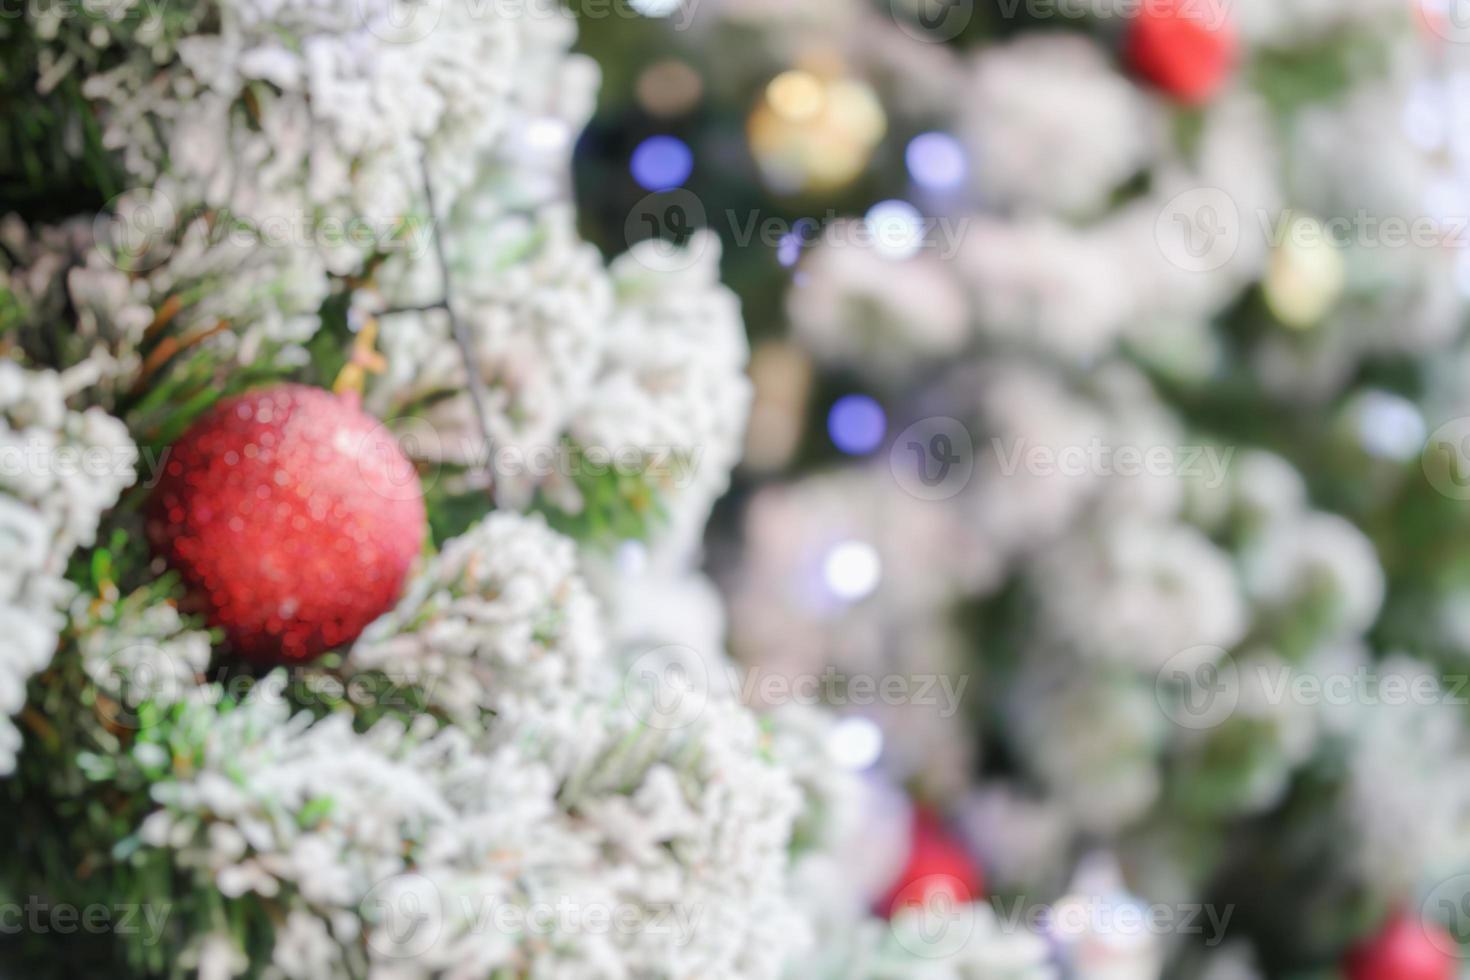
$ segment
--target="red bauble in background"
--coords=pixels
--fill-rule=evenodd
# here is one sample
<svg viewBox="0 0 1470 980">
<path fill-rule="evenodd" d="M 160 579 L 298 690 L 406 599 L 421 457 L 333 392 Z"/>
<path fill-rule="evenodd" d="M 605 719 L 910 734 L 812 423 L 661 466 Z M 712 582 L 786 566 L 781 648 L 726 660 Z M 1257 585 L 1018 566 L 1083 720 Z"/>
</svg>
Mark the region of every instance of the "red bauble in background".
<svg viewBox="0 0 1470 980">
<path fill-rule="evenodd" d="M 936 814 L 921 808 L 915 810 L 911 835 L 911 847 L 909 857 L 899 878 L 879 905 L 879 911 L 891 917 L 903 908 L 912 906 L 927 907 L 932 900 L 940 897 L 960 903 L 967 903 L 982 898 L 984 894 L 983 876 L 964 844 L 947 830 Z"/>
<path fill-rule="evenodd" d="M 1456 975 L 1455 941 L 1445 929 L 1431 921 L 1423 921 L 1398 913 L 1391 918 L 1379 933 L 1351 951 L 1344 962 L 1347 980 L 1452 980 Z"/>
<path fill-rule="evenodd" d="M 263 663 L 300 662 L 355 639 L 370 622 L 392 607 L 425 538 L 426 514 L 417 473 L 385 427 L 358 407 L 357 400 L 308 386 L 282 385 L 224 400 L 199 419 L 167 452 L 162 476 L 150 499 L 147 526 L 152 545 L 181 576 L 210 625 L 222 629 L 236 652 Z"/>
<path fill-rule="evenodd" d="M 1223 5 L 1217 0 L 1149 0 L 1130 22 L 1126 42 L 1126 56 L 1134 71 L 1180 102 L 1193 105 L 1205 103 L 1218 92 L 1232 73 L 1238 55 L 1238 42 Z"/>
</svg>

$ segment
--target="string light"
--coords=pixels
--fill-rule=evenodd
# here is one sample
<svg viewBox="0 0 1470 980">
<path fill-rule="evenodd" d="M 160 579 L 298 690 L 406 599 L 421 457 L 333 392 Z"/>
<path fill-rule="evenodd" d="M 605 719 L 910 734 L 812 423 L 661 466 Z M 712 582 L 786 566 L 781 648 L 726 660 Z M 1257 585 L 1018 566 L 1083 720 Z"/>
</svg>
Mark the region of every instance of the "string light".
<svg viewBox="0 0 1470 980">
<path fill-rule="evenodd" d="M 779 75 L 768 84 L 765 97 L 775 113 L 788 120 L 798 122 L 811 119 L 821 112 L 826 102 L 826 92 L 822 82 L 815 76 L 808 72 L 800 70 L 790 70 Z"/>
<path fill-rule="evenodd" d="M 637 96 L 642 107 L 653 115 L 667 117 L 676 116 L 691 111 L 703 96 L 704 84 L 698 72 L 686 63 L 677 59 L 668 59 L 650 66 L 640 74 L 636 88 Z"/>
<path fill-rule="evenodd" d="M 752 353 L 749 370 L 755 393 L 746 439 L 745 467 L 754 472 L 769 472 L 787 467 L 800 445 L 810 392 L 813 371 L 809 355 L 800 347 L 787 341 L 766 340 L 757 344 Z"/>
<path fill-rule="evenodd" d="M 823 564 L 823 578 L 830 592 L 836 597 L 847 602 L 857 602 L 871 595 L 876 589 L 881 579 L 882 571 L 881 560 L 874 546 L 862 541 L 845 541 L 832 548 L 828 553 Z"/>
<path fill-rule="evenodd" d="M 889 200 L 875 205 L 866 213 L 865 224 L 873 239 L 873 248 L 887 258 L 900 260 L 909 258 L 918 253 L 923 244 L 924 222 L 922 214 L 912 205 L 905 201 Z"/>
<path fill-rule="evenodd" d="M 802 250 L 802 242 L 800 236 L 794 232 L 789 232 L 781 238 L 777 248 L 777 259 L 782 266 L 790 268 L 796 265 L 799 260 Z"/>
<path fill-rule="evenodd" d="M 747 122 L 747 134 L 752 152 L 768 185 L 780 194 L 837 189 L 851 182 L 863 171 L 887 129 L 887 119 L 879 99 L 869 86 L 855 79 L 833 78 L 811 71 L 798 69 L 782 73 L 771 81 Z"/>
<path fill-rule="evenodd" d="M 863 395 L 847 395 L 835 401 L 828 413 L 828 431 L 833 444 L 843 453 L 856 456 L 868 455 L 880 447 L 886 434 L 887 424 L 886 416 L 881 406 L 873 398 Z"/>
<path fill-rule="evenodd" d="M 648 562 L 648 553 L 646 545 L 639 541 L 630 539 L 622 542 L 615 551 L 614 561 L 619 570 L 625 574 L 632 576 L 639 576 L 646 570 Z"/>
<path fill-rule="evenodd" d="M 631 8 L 645 16 L 652 18 L 666 18 L 678 9 L 681 0 L 629 0 Z"/>
<path fill-rule="evenodd" d="M 651 191 L 665 191 L 681 187 L 691 174 L 693 167 L 693 154 L 688 145 L 674 136 L 660 135 L 647 138 L 635 148 L 631 160 L 631 170 L 635 180 L 645 189 Z"/>
<path fill-rule="evenodd" d="M 1346 273 L 1341 253 L 1320 221 L 1307 214 L 1290 215 L 1286 236 L 1273 251 L 1262 286 L 1263 297 L 1272 314 L 1284 325 L 1297 329 L 1307 329 L 1317 324 L 1337 302 L 1345 286 Z"/>
<path fill-rule="evenodd" d="M 932 191 L 950 191 L 958 188 L 965 182 L 968 171 L 967 159 L 963 148 L 956 138 L 946 133 L 938 132 L 928 132 L 915 137 L 907 146 L 905 156 L 907 168 L 913 181 L 922 188 Z"/>
<path fill-rule="evenodd" d="M 848 716 L 835 723 L 828 737 L 829 751 L 834 761 L 839 767 L 854 772 L 860 772 L 871 768 L 881 757 L 884 744 L 884 736 L 881 728 L 870 719 L 859 716 Z"/>
<path fill-rule="evenodd" d="M 1470 298 L 1470 252 L 1462 252 L 1456 255 L 1454 262 L 1454 272 L 1455 280 L 1461 294 Z"/>
<path fill-rule="evenodd" d="M 1358 436 L 1364 451 L 1373 456 L 1400 462 L 1412 460 L 1422 452 L 1428 432 L 1425 420 L 1416 405 L 1396 394 L 1379 390 L 1368 390 L 1357 399 L 1356 410 Z"/>
<path fill-rule="evenodd" d="M 548 155 L 564 151 L 572 142 L 572 133 L 570 128 L 564 121 L 550 118 L 541 118 L 533 121 L 526 126 L 521 135 L 523 146 L 536 153 Z"/>
</svg>

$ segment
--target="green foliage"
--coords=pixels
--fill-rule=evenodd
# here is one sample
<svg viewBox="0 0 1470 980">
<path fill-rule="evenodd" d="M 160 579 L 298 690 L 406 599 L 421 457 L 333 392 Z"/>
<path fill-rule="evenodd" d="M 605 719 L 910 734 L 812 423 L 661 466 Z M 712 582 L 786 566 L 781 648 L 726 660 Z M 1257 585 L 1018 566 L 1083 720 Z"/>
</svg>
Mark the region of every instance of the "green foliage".
<svg viewBox="0 0 1470 980">
<path fill-rule="evenodd" d="M 606 550 L 628 540 L 646 540 L 656 528 L 667 522 L 668 514 L 663 495 L 665 489 L 651 471 L 654 460 L 645 458 L 643 471 L 628 472 L 625 467 L 611 465 L 600 457 L 590 457 L 584 448 L 567 439 L 563 446 L 581 506 L 575 511 L 564 508 L 544 491 L 539 492 L 534 509 L 543 514 L 551 527 L 580 542 Z"/>
<path fill-rule="evenodd" d="M 1327 36 L 1313 45 L 1261 51 L 1249 67 L 1253 87 L 1268 99 L 1280 115 L 1286 116 L 1312 104 L 1331 103 L 1344 94 L 1360 79 L 1383 73 L 1388 67 L 1393 48 L 1387 41 L 1399 25 L 1396 19 L 1384 33 L 1357 32 Z"/>
<path fill-rule="evenodd" d="M 25 18 L 14 16 L 21 8 L 10 8 L 0 20 L 0 214 L 19 209 L 35 220 L 50 220 L 100 210 L 103 203 L 128 187 L 120 167 L 102 142 L 101 131 L 82 91 L 82 79 L 120 64 L 123 46 L 106 42 L 147 38 L 154 46 L 172 48 L 180 38 L 198 29 L 205 6 L 138 0 L 128 5 L 83 3 L 72 0 L 27 0 Z M 47 24 L 54 36 L 39 38 L 35 24 Z"/>
<path fill-rule="evenodd" d="M 290 900 L 289 893 L 272 902 L 253 894 L 234 899 L 223 896 L 214 882 L 179 872 L 169 849 L 146 846 L 138 835 L 144 817 L 156 807 L 151 790 L 157 784 L 189 776 L 204 766 L 206 747 L 216 719 L 231 715 L 261 680 L 252 670 L 224 662 L 210 669 L 211 686 L 200 688 L 207 707 L 159 701 L 145 690 L 135 701 L 125 678 L 121 700 L 99 689 L 85 669 L 77 642 L 90 631 L 110 629 L 152 604 L 173 601 L 175 585 L 168 577 L 115 603 L 94 599 L 95 618 L 74 624 L 49 669 L 33 679 L 22 721 L 27 733 L 15 777 L 0 782 L 0 831 L 23 844 L 0 855 L 0 900 L 12 894 L 18 906 L 41 901 L 84 909 L 95 906 L 135 916 L 100 935 L 78 935 L 75 942 L 59 944 L 43 930 L 0 937 L 0 954 L 35 977 L 116 974 L 180 978 L 187 974 L 175 957 L 187 937 L 223 929 L 251 956 L 254 970 L 269 960 L 278 910 Z M 331 654 L 316 663 L 290 672 L 282 694 L 295 708 L 318 716 L 348 712 L 360 731 L 389 716 L 405 721 L 428 712 L 426 693 L 380 673 L 354 674 L 344 671 L 341 654 Z M 117 537 L 91 554 L 91 576 L 107 591 L 121 552 Z M 319 796 L 294 816 L 305 826 L 331 817 L 334 801 Z"/>
<path fill-rule="evenodd" d="M 121 172 L 101 145 L 100 133 L 80 90 L 80 75 L 66 71 L 44 95 L 39 92 L 39 47 L 32 33 L 21 29 L 13 17 L 0 18 L 0 214 L 24 206 L 29 213 L 48 212 L 58 217 L 64 209 L 77 211 L 97 208 L 124 187 Z M 79 157 L 68 144 L 74 140 L 80 145 Z"/>
<path fill-rule="evenodd" d="M 109 629 L 120 618 L 152 603 L 171 601 L 175 583 L 168 577 L 114 605 L 95 599 L 96 621 L 74 624 L 49 668 L 32 679 L 21 724 L 26 734 L 15 776 L 0 783 L 0 832 L 24 845 L 7 849 L 0 861 L 0 879 L 12 888 L 22 904 L 39 900 L 78 907 L 157 909 L 167 905 L 173 892 L 170 869 L 158 862 L 135 861 L 118 849 L 153 805 L 147 789 L 154 777 L 128 753 L 136 741 L 166 728 L 167 713 L 148 703 L 127 710 L 98 689 L 86 672 L 75 641 L 84 631 Z M 50 935 L 27 930 L 12 938 L 11 963 L 25 963 L 30 976 L 90 975 L 90 970 L 119 970 L 125 961 L 136 972 L 162 974 L 164 949 L 128 943 L 135 935 L 119 927 L 112 932 L 123 942 L 83 932 L 61 945 Z M 96 550 L 92 559 L 93 577 L 109 585 L 118 541 Z"/>
</svg>

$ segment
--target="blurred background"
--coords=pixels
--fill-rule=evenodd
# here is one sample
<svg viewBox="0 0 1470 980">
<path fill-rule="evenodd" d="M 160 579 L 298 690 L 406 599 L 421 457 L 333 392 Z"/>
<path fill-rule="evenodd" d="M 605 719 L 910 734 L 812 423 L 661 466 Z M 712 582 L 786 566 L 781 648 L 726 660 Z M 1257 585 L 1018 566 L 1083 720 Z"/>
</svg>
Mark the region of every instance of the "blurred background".
<svg viewBox="0 0 1470 980">
<path fill-rule="evenodd" d="M 1045 902 L 1047 933 L 1073 977 L 1451 977 L 1470 929 L 1470 784 L 1466 737 L 1470 632 L 1470 357 L 1462 330 L 1470 275 L 1470 9 L 1450 0 L 630 0 L 636 18 L 585 0 L 579 45 L 604 67 L 600 107 L 577 147 L 575 189 L 584 234 L 611 255 L 647 238 L 722 250 L 722 274 L 744 303 L 755 397 L 743 462 L 703 544 L 706 573 L 728 602 L 727 620 L 691 586 L 655 594 L 694 646 L 729 640 L 749 702 L 825 701 L 842 713 L 832 752 L 865 780 L 858 814 L 875 902 L 917 873 L 951 873 L 994 902 Z M 617 562 L 657 578 L 650 556 L 630 544 Z M 1158 926 L 1117 928 L 1128 914 Z"/>
</svg>

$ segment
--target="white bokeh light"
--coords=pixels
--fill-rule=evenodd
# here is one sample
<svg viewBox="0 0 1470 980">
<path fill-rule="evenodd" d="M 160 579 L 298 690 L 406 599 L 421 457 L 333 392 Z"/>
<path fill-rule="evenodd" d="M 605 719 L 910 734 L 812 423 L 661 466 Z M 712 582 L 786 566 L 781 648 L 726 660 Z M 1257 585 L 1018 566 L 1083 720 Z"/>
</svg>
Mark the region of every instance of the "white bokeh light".
<svg viewBox="0 0 1470 980">
<path fill-rule="evenodd" d="M 914 182 L 927 190 L 936 191 L 954 190 L 965 183 L 968 170 L 966 154 L 960 142 L 951 134 L 940 132 L 928 132 L 915 137 L 907 147 L 905 157 L 907 167 Z"/>
<path fill-rule="evenodd" d="M 826 556 L 823 567 L 823 577 L 828 587 L 835 596 L 846 601 L 856 602 L 870 595 L 878 586 L 882 573 L 881 560 L 876 550 L 868 542 L 848 541 L 836 545 Z"/>
<path fill-rule="evenodd" d="M 875 765 L 882 753 L 884 740 L 881 728 L 870 719 L 859 716 L 851 716 L 842 719 L 834 725 L 829 735 L 829 749 L 835 763 L 846 770 L 857 772 L 865 770 Z"/>
<path fill-rule="evenodd" d="M 1359 398 L 1357 409 L 1357 419 L 1360 441 L 1365 451 L 1376 457 L 1399 461 L 1407 461 L 1419 455 L 1423 449 L 1427 433 L 1426 423 L 1417 406 L 1400 396 L 1385 391 L 1368 391 Z"/>
<path fill-rule="evenodd" d="M 662 18 L 671 15 L 679 6 L 681 0 L 630 0 L 630 4 L 633 9 L 642 15 L 653 18 Z"/>
<path fill-rule="evenodd" d="M 917 208 L 907 202 L 899 200 L 887 200 L 874 205 L 867 213 L 864 220 L 878 252 L 891 259 L 905 259 L 913 256 L 922 248 L 924 233 L 924 218 Z"/>
</svg>

